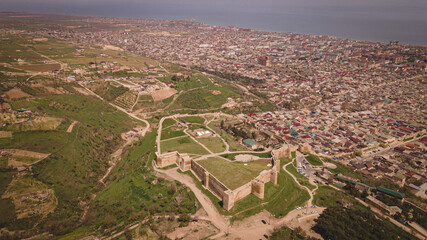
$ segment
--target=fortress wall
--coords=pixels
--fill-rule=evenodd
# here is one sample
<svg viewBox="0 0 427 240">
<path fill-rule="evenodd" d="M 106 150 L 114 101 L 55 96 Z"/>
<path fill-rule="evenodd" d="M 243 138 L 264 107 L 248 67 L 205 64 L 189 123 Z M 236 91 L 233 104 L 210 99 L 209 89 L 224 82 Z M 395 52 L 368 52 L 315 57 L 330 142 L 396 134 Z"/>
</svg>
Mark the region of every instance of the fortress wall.
<svg viewBox="0 0 427 240">
<path fill-rule="evenodd" d="M 225 191 L 229 190 L 226 186 L 217 179 L 211 174 L 209 174 L 209 183 L 208 188 L 212 191 L 222 199 L 223 199 L 224 193 Z"/>
<path fill-rule="evenodd" d="M 166 153 L 159 155 L 156 152 L 156 165 L 161 168 L 174 164 L 178 164 L 177 163 L 179 159 L 179 153 L 177 152 L 169 152 L 171 153 Z"/>
<path fill-rule="evenodd" d="M 264 183 L 272 181 L 271 180 L 271 170 L 265 170 L 261 172 L 255 179 Z"/>
<path fill-rule="evenodd" d="M 235 196 L 234 201 L 238 201 L 242 199 L 250 194 L 252 190 L 252 183 L 250 182 L 238 188 L 233 191 L 234 195 Z"/>
<path fill-rule="evenodd" d="M 205 174 L 206 170 L 199 164 L 196 161 L 192 160 L 191 161 L 191 169 L 197 177 L 201 180 L 202 184 L 204 184 Z"/>
<path fill-rule="evenodd" d="M 264 197 L 265 183 L 261 181 L 255 180 L 254 179 L 251 183 L 251 192 L 256 196 L 261 199 L 264 199 Z"/>
</svg>

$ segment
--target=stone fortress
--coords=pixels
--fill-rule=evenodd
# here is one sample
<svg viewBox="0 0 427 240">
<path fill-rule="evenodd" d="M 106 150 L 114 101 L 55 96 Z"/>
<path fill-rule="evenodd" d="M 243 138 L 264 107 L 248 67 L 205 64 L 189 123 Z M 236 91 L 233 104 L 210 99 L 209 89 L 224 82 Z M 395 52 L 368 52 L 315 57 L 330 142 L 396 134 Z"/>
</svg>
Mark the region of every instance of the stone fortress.
<svg viewBox="0 0 427 240">
<path fill-rule="evenodd" d="M 243 185 L 236 189 L 232 190 L 227 187 L 208 171 L 195 161 L 187 154 L 182 154 L 176 151 L 159 154 L 156 151 L 156 159 L 155 163 L 157 167 L 161 168 L 169 166 L 174 164 L 178 166 L 180 170 L 184 172 L 189 170 L 196 176 L 206 189 L 207 189 L 223 202 L 223 208 L 228 211 L 233 207 L 235 203 L 252 193 L 260 199 L 264 199 L 264 195 L 265 183 L 270 182 L 276 185 L 278 174 L 280 171 L 280 158 L 286 157 L 287 158 L 293 158 L 291 153 L 297 151 L 312 153 L 311 147 L 307 144 L 299 146 L 284 144 L 282 147 L 271 152 L 272 158 L 272 165 L 271 169 L 262 171 L 260 174 L 251 181 Z"/>
<path fill-rule="evenodd" d="M 260 199 L 264 198 L 265 183 L 270 182 L 277 184 L 278 173 L 280 170 L 280 159 L 273 156 L 272 161 L 272 168 L 261 172 L 260 174 L 251 181 L 243 185 L 236 189 L 232 190 L 227 187 L 208 171 L 195 161 L 187 154 L 181 154 L 177 151 L 160 154 L 156 153 L 156 159 L 155 163 L 157 167 L 161 168 L 169 166 L 174 164 L 178 166 L 180 170 L 184 172 L 189 170 L 196 176 L 206 189 L 207 189 L 223 202 L 223 208 L 228 211 L 233 207 L 235 203 L 252 193 Z"/>
</svg>

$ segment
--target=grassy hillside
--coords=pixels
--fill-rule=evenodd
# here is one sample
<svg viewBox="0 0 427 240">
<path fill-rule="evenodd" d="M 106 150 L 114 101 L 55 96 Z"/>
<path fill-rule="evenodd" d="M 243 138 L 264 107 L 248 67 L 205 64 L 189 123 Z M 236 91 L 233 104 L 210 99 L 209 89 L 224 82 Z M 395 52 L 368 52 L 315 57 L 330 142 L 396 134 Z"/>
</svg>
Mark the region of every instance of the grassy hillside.
<svg viewBox="0 0 427 240">
<path fill-rule="evenodd" d="M 5 138 L 0 140 L 0 148 L 14 148 L 45 153 L 50 153 L 50 156 L 32 167 L 32 174 L 37 180 L 53 189 L 54 193 L 58 200 L 58 205 L 53 213 L 43 220 L 38 215 L 8 222 L 8 228 L 17 230 L 32 228 L 37 223 L 40 230 L 47 231 L 57 234 L 64 234 L 77 227 L 83 211 L 82 203 L 90 199 L 91 193 L 96 192 L 101 187 L 98 180 L 105 173 L 109 156 L 121 143 L 120 133 L 127 131 L 137 124 L 125 114 L 113 108 L 107 104 L 95 98 L 78 95 L 55 95 L 33 100 L 27 107 L 35 111 L 57 117 L 78 121 L 71 133 L 57 130 L 49 131 L 30 131 L 14 133 L 13 138 Z"/>
</svg>

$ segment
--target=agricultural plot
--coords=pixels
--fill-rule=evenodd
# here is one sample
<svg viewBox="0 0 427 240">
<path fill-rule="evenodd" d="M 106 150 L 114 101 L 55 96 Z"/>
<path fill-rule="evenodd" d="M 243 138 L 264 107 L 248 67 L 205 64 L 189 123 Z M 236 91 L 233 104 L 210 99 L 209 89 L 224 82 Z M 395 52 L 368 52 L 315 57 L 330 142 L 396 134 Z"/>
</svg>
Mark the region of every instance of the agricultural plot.
<svg viewBox="0 0 427 240">
<path fill-rule="evenodd" d="M 6 67 L 2 66 L 0 66 L 0 71 L 9 72 L 24 73 L 26 72 L 24 71 L 13 68 Z"/>
<path fill-rule="evenodd" d="M 131 91 L 128 91 L 123 94 L 119 96 L 115 99 L 113 103 L 120 107 L 124 108 L 125 109 L 130 109 L 133 105 L 135 102 L 137 98 L 137 94 Z"/>
<path fill-rule="evenodd" d="M 17 100 L 10 102 L 11 106 L 13 107 L 13 109 L 17 110 L 21 109 L 25 109 L 33 107 L 37 105 L 37 101 L 32 99 L 23 99 L 21 100 Z"/>
<path fill-rule="evenodd" d="M 56 70 L 60 70 L 61 68 L 60 64 L 59 64 L 53 63 L 55 64 L 40 64 L 24 65 L 20 65 L 15 67 L 17 68 L 25 71 L 38 72 L 43 72 Z"/>
<path fill-rule="evenodd" d="M 94 62 L 96 56 L 96 61 L 99 62 L 103 61 L 108 62 L 116 62 L 121 65 L 126 66 L 132 67 L 141 68 L 141 66 L 146 66 L 150 65 L 154 66 L 158 66 L 158 62 L 155 60 L 127 52 L 125 56 L 124 52 L 112 50 L 94 49 L 85 49 L 82 56 L 79 57 L 61 58 L 61 61 L 70 64 L 87 64 L 90 62 Z"/>
<path fill-rule="evenodd" d="M 112 85 L 108 82 L 95 82 L 91 84 L 90 83 L 89 88 L 97 94 L 108 101 L 113 101 L 118 97 L 129 91 L 129 89 L 125 87 L 121 86 L 116 87 Z"/>
<path fill-rule="evenodd" d="M 200 88 L 192 90 L 187 91 L 183 93 L 179 96 L 174 104 L 170 107 L 171 109 L 180 107 L 194 109 L 200 109 L 219 108 L 226 103 L 229 97 L 236 98 L 241 96 L 224 87 L 218 86 L 212 86 L 208 88 Z"/>
<path fill-rule="evenodd" d="M 176 90 L 172 88 L 166 87 L 168 88 L 165 88 L 152 92 L 151 95 L 155 103 L 156 102 L 161 101 L 167 99 L 171 97 L 177 93 L 177 90 Z"/>
<path fill-rule="evenodd" d="M 137 103 L 134 108 L 134 110 L 140 109 L 144 109 L 154 107 L 154 101 L 151 95 L 140 95 Z"/>
<path fill-rule="evenodd" d="M 16 124 L 13 124 L 6 127 L 7 130 L 10 130 L 15 132 L 20 131 L 28 131 L 55 130 L 61 123 L 63 119 L 61 118 L 43 116 L 43 117 L 38 116 L 40 117 L 36 117 L 30 121 L 28 121 Z"/>
<path fill-rule="evenodd" d="M 20 176 L 12 181 L 5 192 L 2 197 L 12 199 L 17 219 L 29 218 L 35 215 L 45 216 L 50 213 L 53 212 L 57 204 L 57 200 L 55 196 L 54 191 L 41 182 L 29 176 Z"/>
<path fill-rule="evenodd" d="M 21 86 L 21 90 L 33 96 L 39 96 L 46 95 L 50 93 L 48 89 L 43 86 L 37 85 L 39 86 L 22 85 Z"/>
<path fill-rule="evenodd" d="M 249 182 L 257 176 L 258 176 L 261 171 L 271 168 L 267 165 L 271 162 L 268 160 L 263 160 L 246 163 L 230 162 L 226 160 L 219 158 L 207 158 L 209 159 L 198 161 L 198 163 L 215 176 L 219 180 L 224 184 L 231 189 L 235 189 Z"/>
<path fill-rule="evenodd" d="M 11 138 L 12 136 L 12 132 L 10 131 L 0 131 L 0 138 Z"/>
<path fill-rule="evenodd" d="M 206 121 L 205 120 L 203 117 L 197 116 L 189 116 L 191 117 L 187 117 L 179 118 L 184 120 L 188 123 L 191 123 L 202 124 Z"/>
<path fill-rule="evenodd" d="M 201 155 L 208 154 L 208 152 L 201 146 L 188 137 L 181 137 L 183 138 L 178 138 L 165 141 L 161 141 L 161 148 L 162 152 L 177 151 L 181 153 L 185 153 L 192 154 Z"/>
</svg>

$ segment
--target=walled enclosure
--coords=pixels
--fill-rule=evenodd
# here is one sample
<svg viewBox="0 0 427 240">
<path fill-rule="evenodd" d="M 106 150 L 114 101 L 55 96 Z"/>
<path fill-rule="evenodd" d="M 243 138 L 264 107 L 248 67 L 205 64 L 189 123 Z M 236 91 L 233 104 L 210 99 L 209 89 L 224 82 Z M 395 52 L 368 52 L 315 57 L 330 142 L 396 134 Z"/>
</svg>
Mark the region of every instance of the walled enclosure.
<svg viewBox="0 0 427 240">
<path fill-rule="evenodd" d="M 221 200 L 222 200 L 224 209 L 229 210 L 233 207 L 236 202 L 252 193 L 260 199 L 264 198 L 265 183 L 270 182 L 277 184 L 278 171 L 280 171 L 280 160 L 273 155 L 272 162 L 272 169 L 262 171 L 258 176 L 248 183 L 243 185 L 235 190 L 231 190 L 199 164 L 186 154 L 181 154 L 177 152 L 170 152 L 158 155 L 156 152 L 156 165 L 161 168 L 175 164 L 183 171 L 191 170 L 196 177 L 200 180 L 204 187 L 210 191 Z"/>
</svg>

